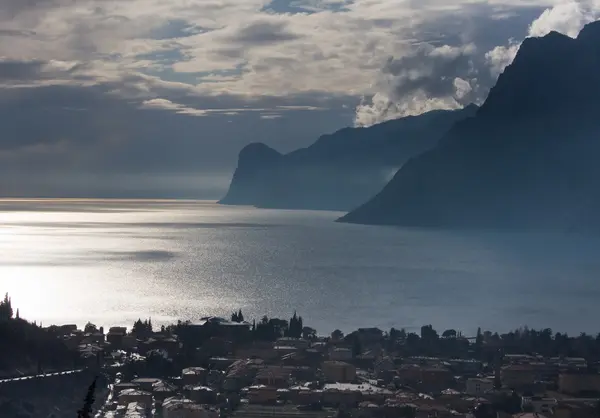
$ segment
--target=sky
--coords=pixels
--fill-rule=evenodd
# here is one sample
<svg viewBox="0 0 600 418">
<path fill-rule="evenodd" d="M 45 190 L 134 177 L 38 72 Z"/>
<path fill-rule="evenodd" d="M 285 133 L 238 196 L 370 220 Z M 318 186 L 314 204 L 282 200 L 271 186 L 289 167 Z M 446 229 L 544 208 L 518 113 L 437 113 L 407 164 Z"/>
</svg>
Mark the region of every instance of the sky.
<svg viewBox="0 0 600 418">
<path fill-rule="evenodd" d="M 457 108 L 472 102 L 481 103 L 503 69 L 511 62 L 525 36 L 541 36 L 554 29 L 574 37 L 584 24 L 600 18 L 600 0 L 224 0 L 0 0 L 0 196 L 75 197 L 180 197 L 217 199 L 225 192 L 236 164 L 238 151 L 248 143 L 262 141 L 284 153 L 313 143 L 320 135 L 348 126 L 367 126 L 393 118 L 440 108 Z"/>
</svg>

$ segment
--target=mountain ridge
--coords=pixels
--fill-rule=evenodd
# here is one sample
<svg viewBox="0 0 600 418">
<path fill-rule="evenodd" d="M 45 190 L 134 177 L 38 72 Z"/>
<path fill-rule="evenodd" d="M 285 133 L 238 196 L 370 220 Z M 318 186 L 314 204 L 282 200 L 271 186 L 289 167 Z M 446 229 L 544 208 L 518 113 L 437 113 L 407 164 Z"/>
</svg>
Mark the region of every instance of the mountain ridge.
<svg viewBox="0 0 600 418">
<path fill-rule="evenodd" d="M 600 220 L 593 215 L 600 207 L 600 172 L 595 163 L 600 154 L 600 125 L 598 118 L 600 107 L 600 21 L 586 25 L 575 39 L 554 31 L 543 37 L 525 39 L 512 64 L 507 67 L 474 117 L 455 124 L 434 148 L 408 161 L 376 196 L 341 218 L 341 222 L 429 227 L 524 228 L 574 230 L 600 227 Z"/>
<path fill-rule="evenodd" d="M 322 135 L 310 146 L 283 154 L 264 144 L 256 143 L 247 145 L 239 154 L 238 163 L 227 194 L 219 203 L 274 208 L 351 210 L 371 197 L 384 186 L 394 173 L 407 159 L 432 147 L 455 122 L 473 116 L 478 108 L 475 104 L 462 109 L 456 110 L 436 110 L 420 115 L 392 120 L 368 127 L 354 128 L 343 128 L 331 134 Z"/>
</svg>

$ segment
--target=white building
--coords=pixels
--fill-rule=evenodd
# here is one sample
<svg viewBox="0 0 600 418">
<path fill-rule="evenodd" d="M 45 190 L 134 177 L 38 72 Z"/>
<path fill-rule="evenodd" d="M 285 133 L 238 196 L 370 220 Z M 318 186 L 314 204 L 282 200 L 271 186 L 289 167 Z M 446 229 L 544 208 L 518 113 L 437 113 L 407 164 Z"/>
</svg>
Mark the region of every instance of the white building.
<svg viewBox="0 0 600 418">
<path fill-rule="evenodd" d="M 494 384 L 493 380 L 484 378 L 469 378 L 466 382 L 466 394 L 473 396 L 481 396 L 494 389 Z"/>
<path fill-rule="evenodd" d="M 119 404 L 124 405 L 128 405 L 132 403 L 136 403 L 144 405 L 147 407 L 151 407 L 153 403 L 153 398 L 151 393 L 137 389 L 125 389 L 120 392 L 118 399 Z"/>
<path fill-rule="evenodd" d="M 127 405 L 127 408 L 123 416 L 123 418 L 146 418 L 147 414 L 146 413 L 146 406 L 143 404 L 136 402 L 132 402 Z"/>
<path fill-rule="evenodd" d="M 194 402 L 188 399 L 180 398 L 168 398 L 163 403 L 163 418 L 218 418 L 219 414 L 216 410 L 205 407 Z"/>
</svg>

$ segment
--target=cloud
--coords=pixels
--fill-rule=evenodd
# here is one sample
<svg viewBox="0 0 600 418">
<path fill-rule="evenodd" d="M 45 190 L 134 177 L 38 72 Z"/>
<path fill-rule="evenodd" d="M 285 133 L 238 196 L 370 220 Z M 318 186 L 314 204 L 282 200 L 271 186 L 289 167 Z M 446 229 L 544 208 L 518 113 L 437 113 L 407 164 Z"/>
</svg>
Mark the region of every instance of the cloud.
<svg viewBox="0 0 600 418">
<path fill-rule="evenodd" d="M 167 110 L 172 111 L 178 114 L 182 114 L 196 116 L 206 116 L 207 112 L 203 110 L 184 106 L 180 104 L 174 103 L 172 101 L 165 99 L 158 98 L 147 100 L 142 102 L 141 108 L 146 109 L 163 110 Z"/>
<path fill-rule="evenodd" d="M 231 36 L 227 39 L 235 43 L 247 46 L 276 44 L 283 42 L 296 40 L 300 38 L 300 35 L 292 33 L 289 29 L 289 23 L 284 20 L 275 21 L 265 20 L 261 20 L 244 25 Z"/>
<path fill-rule="evenodd" d="M 62 194 L 60 192 L 108 194 L 110 190 L 131 190 L 147 176 L 149 185 L 160 184 L 161 192 L 185 188 L 186 194 L 195 187 L 213 189 L 192 179 L 203 177 L 224 179 L 234 167 L 239 149 L 249 142 L 264 141 L 284 152 L 310 144 L 321 134 L 351 124 L 357 103 L 356 124 L 367 125 L 401 115 L 439 108 L 451 108 L 482 99 L 493 80 L 489 65 L 500 67 L 510 60 L 512 50 L 498 50 L 486 59 L 486 52 L 506 43 L 506 39 L 524 39 L 530 23 L 553 3 L 549 0 L 427 0 L 418 2 L 405 0 L 133 0 L 0 0 L 0 147 L 0 193 Z M 535 30 L 572 21 L 556 13 L 547 15 Z M 171 186 L 161 183 L 157 178 L 169 179 Z"/>
<path fill-rule="evenodd" d="M 568 0 L 559 2 L 552 7 L 544 10 L 528 27 L 528 37 L 542 37 L 553 31 L 559 32 L 571 37 L 576 37 L 581 30 L 586 24 L 594 21 L 600 18 L 600 2 L 595 0 Z M 507 46 L 501 45 L 495 47 L 485 54 L 487 64 L 493 77 L 497 78 L 504 69 L 512 63 L 522 43 L 510 38 Z"/>
<path fill-rule="evenodd" d="M 371 98 L 370 102 L 362 102 L 356 109 L 355 125 L 366 126 L 403 115 L 422 113 L 429 110 L 443 108 L 449 109 L 458 108 L 478 100 L 478 72 L 473 59 L 478 50 L 474 44 L 470 43 L 459 47 L 445 45 L 437 47 L 430 44 L 421 44 L 410 53 L 398 58 L 390 58 L 382 69 L 378 87 L 380 91 Z"/>
<path fill-rule="evenodd" d="M 585 24 L 595 21 L 599 15 L 599 11 L 597 7 L 593 2 L 579 1 L 564 1 L 551 8 L 547 9 L 530 25 L 529 32 L 529 36 L 534 37 L 540 37 L 545 35 L 552 31 L 556 31 L 572 37 L 576 37 Z"/>
<path fill-rule="evenodd" d="M 520 47 L 520 44 L 511 39 L 508 46 L 498 46 L 485 54 L 485 58 L 493 77 L 498 77 L 503 72 L 506 67 L 512 63 Z"/>
</svg>

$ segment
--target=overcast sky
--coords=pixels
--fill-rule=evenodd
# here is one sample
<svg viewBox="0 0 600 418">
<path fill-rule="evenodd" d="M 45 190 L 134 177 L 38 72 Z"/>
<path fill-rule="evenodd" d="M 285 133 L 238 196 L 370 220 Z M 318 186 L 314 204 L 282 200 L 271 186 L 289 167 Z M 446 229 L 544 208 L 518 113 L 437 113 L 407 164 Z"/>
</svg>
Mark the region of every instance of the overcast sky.
<svg viewBox="0 0 600 418">
<path fill-rule="evenodd" d="M 483 100 L 499 73 L 512 59 L 525 36 L 538 36 L 555 29 L 574 37 L 584 24 L 599 17 L 600 0 L 570 1 L 526 0 L 5 0 L 0 0 L 0 196 L 147 196 L 219 198 L 227 186 L 241 146 L 260 140 L 284 152 L 312 143 L 320 135 L 351 125 L 367 125 L 406 114 L 414 114 L 435 108 L 454 108 Z"/>
</svg>

